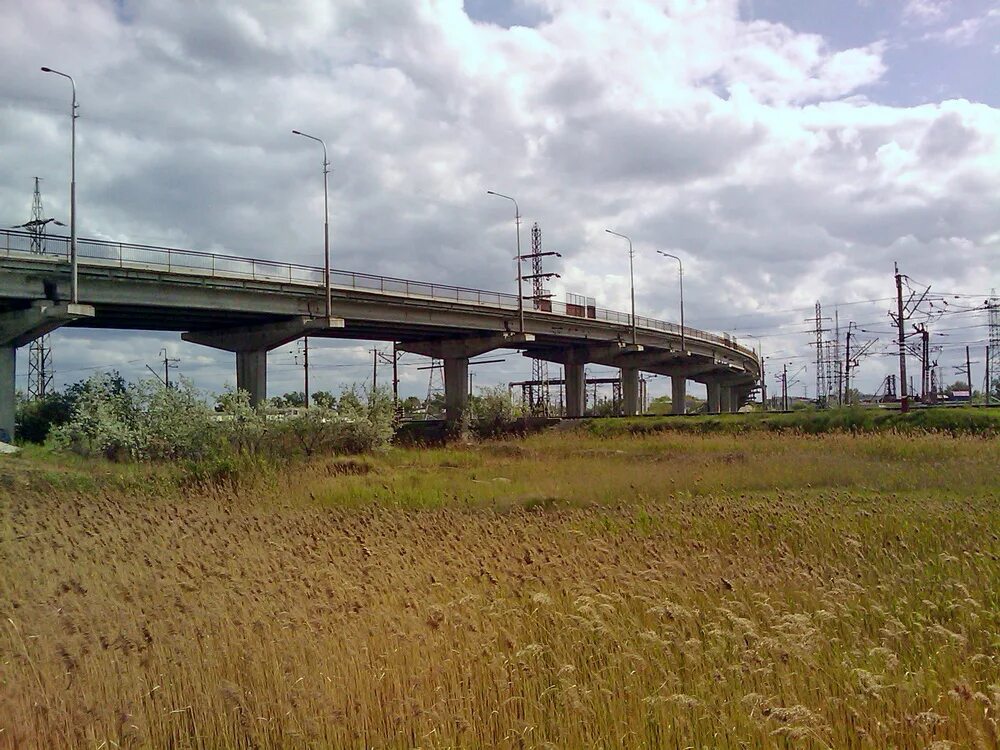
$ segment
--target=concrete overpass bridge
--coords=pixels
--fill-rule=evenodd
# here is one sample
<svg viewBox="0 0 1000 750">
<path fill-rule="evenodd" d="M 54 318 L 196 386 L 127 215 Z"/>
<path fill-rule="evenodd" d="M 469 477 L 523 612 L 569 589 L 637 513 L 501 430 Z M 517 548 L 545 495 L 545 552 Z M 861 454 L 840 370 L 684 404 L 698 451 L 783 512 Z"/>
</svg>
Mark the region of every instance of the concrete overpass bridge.
<svg viewBox="0 0 1000 750">
<path fill-rule="evenodd" d="M 582 416 L 584 405 L 584 365 L 592 362 L 621 369 L 626 414 L 637 414 L 640 370 L 671 376 L 674 410 L 683 410 L 688 379 L 706 384 L 710 412 L 737 410 L 761 377 L 758 355 L 727 337 L 688 327 L 683 334 L 676 324 L 636 316 L 636 343 L 632 342 L 630 315 L 597 307 L 552 302 L 547 310 L 531 309 L 531 300 L 525 300 L 524 331 L 518 330 L 516 295 L 331 269 L 332 318 L 326 318 L 322 268 L 164 247 L 78 238 L 79 305 L 70 304 L 69 239 L 47 236 L 43 253 L 31 253 L 29 233 L 0 229 L 0 429 L 13 436 L 16 349 L 59 327 L 105 328 L 180 332 L 183 340 L 235 353 L 237 386 L 248 391 L 256 403 L 266 398 L 266 352 L 303 336 L 394 341 L 401 350 L 444 360 L 446 418 L 458 420 L 468 400 L 468 358 L 496 349 L 519 349 L 524 355 L 561 364 L 565 368 L 567 416 Z"/>
</svg>

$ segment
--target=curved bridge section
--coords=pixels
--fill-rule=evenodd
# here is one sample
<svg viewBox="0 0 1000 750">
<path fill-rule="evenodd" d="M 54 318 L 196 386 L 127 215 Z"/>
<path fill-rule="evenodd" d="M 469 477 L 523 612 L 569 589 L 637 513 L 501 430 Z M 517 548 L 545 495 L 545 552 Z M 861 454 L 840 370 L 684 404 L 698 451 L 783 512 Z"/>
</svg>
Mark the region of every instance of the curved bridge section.
<svg viewBox="0 0 1000 750">
<path fill-rule="evenodd" d="M 524 355 L 564 365 L 567 416 L 583 415 L 585 363 L 596 363 L 621 368 L 625 413 L 637 414 L 639 371 L 671 376 L 674 411 L 682 411 L 688 379 L 707 385 L 710 412 L 734 410 L 745 400 L 761 376 L 757 354 L 728 337 L 637 315 L 634 338 L 630 315 L 585 304 L 576 305 L 545 301 L 541 310 L 525 299 L 524 330 L 520 330 L 516 295 L 344 271 L 331 271 L 332 318 L 326 318 L 322 268 L 170 248 L 78 238 L 79 305 L 69 304 L 70 277 L 68 237 L 46 237 L 43 252 L 31 252 L 31 234 L 9 230 L 0 232 L 0 430 L 12 436 L 15 349 L 60 326 L 180 332 L 184 340 L 236 353 L 237 386 L 248 390 L 256 402 L 266 398 L 266 352 L 304 335 L 398 342 L 399 349 L 444 360 L 447 416 L 458 420 L 467 400 L 468 358 L 496 349 L 519 349 Z"/>
</svg>

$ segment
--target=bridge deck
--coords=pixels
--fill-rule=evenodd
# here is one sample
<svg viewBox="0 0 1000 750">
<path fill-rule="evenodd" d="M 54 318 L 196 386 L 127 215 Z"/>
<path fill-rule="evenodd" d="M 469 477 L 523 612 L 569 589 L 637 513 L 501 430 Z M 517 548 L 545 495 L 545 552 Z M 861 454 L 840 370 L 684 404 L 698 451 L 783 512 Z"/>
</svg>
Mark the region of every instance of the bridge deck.
<svg viewBox="0 0 1000 750">
<path fill-rule="evenodd" d="M 319 295 L 323 287 L 323 269 L 310 266 L 165 247 L 79 238 L 77 244 L 81 277 L 96 279 L 140 279 L 175 285 L 193 283 L 202 288 L 254 290 L 265 293 Z M 338 300 L 364 298 L 389 304 L 431 302 L 442 302 L 508 316 L 517 309 L 517 297 L 507 293 L 332 269 L 329 280 Z M 102 301 L 98 318 L 85 324 L 91 327 L 135 328 L 150 330 L 190 330 L 214 325 L 222 311 L 228 321 L 254 322 L 271 319 L 273 313 L 265 308 L 255 311 L 210 307 L 201 313 L 196 309 L 177 309 L 175 305 L 160 305 L 150 298 L 143 304 L 117 304 L 111 299 Z M 65 273 L 69 256 L 69 239 L 62 236 L 47 236 L 42 254 L 30 252 L 31 234 L 7 229 L 1 233 L 0 263 L 5 270 L 15 270 L 17 262 L 47 266 L 53 274 Z M 547 320 L 550 326 L 569 320 L 574 325 L 610 324 L 619 330 L 630 326 L 630 314 L 593 306 L 587 319 L 573 314 L 564 302 L 549 301 L 550 311 L 532 309 L 532 300 L 526 300 L 526 314 L 535 320 Z M 693 343 L 710 344 L 755 360 L 755 353 L 730 338 L 687 326 L 683 334 Z M 644 331 L 680 338 L 680 325 L 639 315 L 635 325 Z M 361 334 L 364 321 L 358 320 L 341 335 L 345 337 L 393 340 L 391 330 L 379 335 L 388 321 L 376 321 L 376 328 Z M 23 296 L 6 294 L 0 285 L 0 305 L 7 307 L 23 304 Z"/>
</svg>

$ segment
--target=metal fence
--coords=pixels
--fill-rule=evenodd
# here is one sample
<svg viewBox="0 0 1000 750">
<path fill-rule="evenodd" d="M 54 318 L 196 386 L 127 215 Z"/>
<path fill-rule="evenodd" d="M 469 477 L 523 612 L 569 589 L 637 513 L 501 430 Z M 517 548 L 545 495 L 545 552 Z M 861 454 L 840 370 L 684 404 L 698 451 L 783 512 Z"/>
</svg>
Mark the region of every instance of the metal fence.
<svg viewBox="0 0 1000 750">
<path fill-rule="evenodd" d="M 319 267 L 150 245 L 77 238 L 78 262 L 84 266 L 151 270 L 223 279 L 239 279 L 290 284 L 322 288 L 324 271 Z M 336 289 L 350 289 L 409 297 L 469 303 L 486 307 L 517 310 L 517 295 L 364 273 L 330 269 L 330 285 Z M 36 258 L 40 255 L 31 252 L 32 234 L 17 230 L 0 230 L 3 244 L 2 252 L 6 258 L 27 254 Z M 737 344 L 732 338 L 685 326 L 686 338 L 722 345 L 752 357 L 756 356 L 752 350 Z M 68 263 L 70 253 L 69 237 L 53 235 L 44 237 L 41 257 Z M 636 315 L 636 324 L 638 328 L 680 335 L 680 325 Z M 591 319 L 627 326 L 631 324 L 631 316 L 625 312 L 591 307 L 595 312 Z M 582 317 L 568 311 L 565 303 L 551 300 L 551 312 L 533 310 L 526 299 L 524 308 L 532 314 Z"/>
</svg>

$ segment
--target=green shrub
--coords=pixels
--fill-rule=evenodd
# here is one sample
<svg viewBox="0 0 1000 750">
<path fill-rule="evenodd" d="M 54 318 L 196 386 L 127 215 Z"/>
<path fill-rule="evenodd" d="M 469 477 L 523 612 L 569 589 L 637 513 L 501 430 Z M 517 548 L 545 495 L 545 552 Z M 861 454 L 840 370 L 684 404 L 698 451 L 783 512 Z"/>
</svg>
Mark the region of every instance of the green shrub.
<svg viewBox="0 0 1000 750">
<path fill-rule="evenodd" d="M 607 436 L 625 433 L 632 434 L 645 434 L 666 431 L 698 433 L 716 433 L 739 434 L 751 431 L 788 432 L 808 434 L 819 434 L 833 432 L 868 433 L 883 432 L 941 432 L 955 435 L 968 434 L 987 436 L 1000 436 L 1000 411 L 977 408 L 931 408 L 915 409 L 905 414 L 893 409 L 853 407 L 840 409 L 798 411 L 791 413 L 759 413 L 635 419 L 592 419 L 587 422 L 587 427 L 594 435 Z"/>
<path fill-rule="evenodd" d="M 513 424 L 515 412 L 513 403 L 507 388 L 499 385 L 482 389 L 482 393 L 474 399 L 470 405 L 470 426 L 473 432 L 479 437 L 486 438 L 498 436 L 507 432 Z"/>
<path fill-rule="evenodd" d="M 21 440 L 34 443 L 43 443 L 52 429 L 68 422 L 72 415 L 73 403 L 71 398 L 65 394 L 52 394 L 44 398 L 32 401 L 20 401 L 17 405 L 15 420 L 15 435 Z"/>
<path fill-rule="evenodd" d="M 118 388 L 108 375 L 94 375 L 79 391 L 70 420 L 51 432 L 54 445 L 85 455 L 101 455 L 111 460 L 140 459 L 166 460 L 182 458 L 197 458 L 206 454 L 212 445 L 214 436 L 212 413 L 189 381 L 183 379 L 173 388 L 164 388 L 151 380 Z"/>
</svg>

